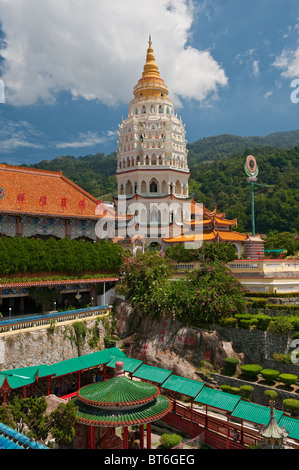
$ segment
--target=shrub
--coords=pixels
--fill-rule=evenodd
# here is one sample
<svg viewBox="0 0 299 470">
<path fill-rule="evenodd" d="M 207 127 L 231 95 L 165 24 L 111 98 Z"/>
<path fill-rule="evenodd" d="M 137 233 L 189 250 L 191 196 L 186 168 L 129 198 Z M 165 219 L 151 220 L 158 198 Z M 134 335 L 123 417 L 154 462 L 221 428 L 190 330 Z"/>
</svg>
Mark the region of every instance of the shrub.
<svg viewBox="0 0 299 470">
<path fill-rule="evenodd" d="M 299 332 L 299 316 L 292 316 L 290 319 L 291 322 L 293 326 L 294 331 Z"/>
<path fill-rule="evenodd" d="M 236 395 L 240 395 L 240 388 L 236 387 L 231 387 L 230 393 Z"/>
<path fill-rule="evenodd" d="M 252 379 L 256 379 L 258 374 L 261 372 L 262 368 L 261 366 L 254 364 L 246 364 L 242 366 L 241 365 L 241 370 L 245 376 Z"/>
<path fill-rule="evenodd" d="M 254 316 L 252 314 L 246 313 L 241 314 L 243 313 L 239 314 L 235 314 L 234 316 L 238 321 L 243 320 L 249 320 L 253 318 Z"/>
<path fill-rule="evenodd" d="M 240 327 L 245 328 L 249 328 L 253 327 L 257 325 L 257 321 L 254 317 L 250 319 L 240 319 L 239 324 L 240 322 Z"/>
<path fill-rule="evenodd" d="M 284 383 L 285 385 L 290 386 L 294 384 L 298 381 L 298 376 L 293 374 L 280 374 L 278 377 L 280 381 Z"/>
<path fill-rule="evenodd" d="M 266 308 L 267 306 L 268 300 L 263 298 L 257 298 L 253 300 L 252 299 L 250 307 L 253 308 Z"/>
<path fill-rule="evenodd" d="M 267 383 L 271 383 L 275 381 L 279 375 L 279 371 L 278 370 L 268 369 L 263 369 L 262 371 L 261 369 L 261 374 L 263 378 L 264 378 Z"/>
<path fill-rule="evenodd" d="M 291 320 L 287 317 L 276 317 L 271 320 L 268 326 L 267 330 L 272 333 L 285 334 L 289 334 L 293 330 L 293 326 Z"/>
<path fill-rule="evenodd" d="M 265 390 L 265 392 L 264 393 L 267 398 L 268 396 L 268 399 L 276 399 L 278 395 L 278 393 L 274 390 Z"/>
<path fill-rule="evenodd" d="M 227 357 L 226 359 L 225 357 L 225 362 L 224 373 L 227 375 L 231 376 L 235 374 L 236 372 L 236 368 L 239 361 L 239 359 L 237 358 L 231 357 Z"/>
<path fill-rule="evenodd" d="M 290 363 L 291 361 L 290 354 L 286 354 L 274 352 L 273 355 L 273 357 L 274 361 L 284 363 Z"/>
<path fill-rule="evenodd" d="M 161 447 L 166 449 L 170 449 L 178 445 L 182 440 L 182 436 L 180 436 L 177 434 L 172 434 L 164 433 L 160 438 L 160 443 Z"/>
<path fill-rule="evenodd" d="M 257 326 L 258 328 L 263 330 L 267 330 L 269 324 L 272 319 L 273 318 L 269 316 L 262 313 L 258 313 L 255 317 L 257 321 Z"/>
<path fill-rule="evenodd" d="M 228 317 L 221 319 L 220 322 L 221 325 L 227 327 L 236 327 L 238 323 L 238 320 L 236 318 L 232 317 Z"/>
<path fill-rule="evenodd" d="M 295 414 L 297 414 L 299 411 L 299 400 L 293 399 L 286 399 L 284 400 L 283 401 L 283 406 L 288 410 Z"/>
<path fill-rule="evenodd" d="M 231 386 L 229 385 L 224 384 L 220 386 L 220 389 L 225 392 L 230 393 L 231 389 Z"/>
<path fill-rule="evenodd" d="M 243 385 L 241 386 L 240 387 L 240 395 L 245 399 L 249 400 L 250 396 L 254 389 L 252 386 L 248 385 Z"/>
</svg>

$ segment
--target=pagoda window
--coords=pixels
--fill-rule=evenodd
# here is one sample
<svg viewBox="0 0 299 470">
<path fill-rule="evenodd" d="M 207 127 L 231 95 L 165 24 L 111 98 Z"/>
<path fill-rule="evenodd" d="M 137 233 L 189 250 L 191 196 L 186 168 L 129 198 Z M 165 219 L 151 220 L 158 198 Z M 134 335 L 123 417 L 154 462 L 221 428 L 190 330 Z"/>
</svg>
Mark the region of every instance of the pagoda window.
<svg viewBox="0 0 299 470">
<path fill-rule="evenodd" d="M 144 194 L 147 192 L 146 186 L 146 182 L 144 181 L 142 181 L 141 186 L 141 193 Z"/>
<path fill-rule="evenodd" d="M 152 155 L 151 160 L 151 164 L 153 165 L 157 165 L 157 162 L 156 155 Z"/>
<path fill-rule="evenodd" d="M 136 158 L 136 166 L 140 161 L 140 159 L 139 154 Z"/>
<path fill-rule="evenodd" d="M 124 194 L 124 187 L 122 183 L 120 186 L 120 192 L 119 190 L 121 196 L 122 195 Z"/>
<path fill-rule="evenodd" d="M 125 159 L 123 159 L 123 168 L 127 167 L 126 166 L 125 163 Z"/>
<path fill-rule="evenodd" d="M 169 114 L 170 110 L 169 112 L 169 107 L 167 107 L 166 110 L 166 114 Z"/>
<path fill-rule="evenodd" d="M 134 193 L 137 194 L 138 192 L 138 185 L 136 181 L 134 184 Z"/>
<path fill-rule="evenodd" d="M 150 193 L 157 193 L 158 191 L 158 185 L 156 180 L 155 179 L 151 181 L 150 186 Z"/>
<path fill-rule="evenodd" d="M 161 115 L 164 111 L 164 109 L 160 104 L 159 108 L 159 112 Z"/>
<path fill-rule="evenodd" d="M 149 165 L 149 157 L 147 154 L 145 160 L 145 165 Z"/>
<path fill-rule="evenodd" d="M 138 110 L 136 106 L 135 108 L 135 115 L 139 114 L 138 113 Z"/>
<path fill-rule="evenodd" d="M 130 167 L 130 160 L 128 156 L 127 159 L 127 167 Z"/>
<path fill-rule="evenodd" d="M 159 165 L 162 165 L 163 161 L 162 163 L 162 157 L 160 154 L 158 162 Z"/>
<path fill-rule="evenodd" d="M 142 114 L 146 114 L 146 109 L 144 105 L 142 107 L 142 111 L 141 112 Z"/>
<path fill-rule="evenodd" d="M 131 195 L 132 193 L 132 185 L 130 181 L 128 181 L 126 185 L 126 195 Z"/>
<path fill-rule="evenodd" d="M 181 185 L 178 179 L 175 186 L 175 193 L 177 194 L 181 194 Z"/>
<path fill-rule="evenodd" d="M 161 185 L 162 192 L 163 194 L 167 194 L 168 190 L 167 189 L 168 185 L 167 187 L 167 182 L 164 180 L 162 183 L 162 187 Z"/>
</svg>

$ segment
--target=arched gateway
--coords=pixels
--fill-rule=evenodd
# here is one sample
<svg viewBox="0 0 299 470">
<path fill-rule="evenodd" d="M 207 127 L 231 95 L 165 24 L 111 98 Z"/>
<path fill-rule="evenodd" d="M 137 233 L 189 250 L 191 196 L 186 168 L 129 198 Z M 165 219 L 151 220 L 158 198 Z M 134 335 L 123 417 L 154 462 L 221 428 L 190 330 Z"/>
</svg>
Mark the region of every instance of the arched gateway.
<svg viewBox="0 0 299 470">
<path fill-rule="evenodd" d="M 86 448 L 95 449 L 128 449 L 132 444 L 129 434 L 129 426 L 138 426 L 140 447 L 144 449 L 144 424 L 146 424 L 147 443 L 146 448 L 151 449 L 151 422 L 162 418 L 171 411 L 172 405 L 169 399 L 161 394 L 158 387 L 149 383 L 133 380 L 125 376 L 122 361 L 117 361 L 115 365 L 116 369 L 114 377 L 103 382 L 91 384 L 81 388 L 74 400 L 77 407 L 77 416 L 79 424 L 87 426 L 86 435 Z M 122 428 L 123 439 L 117 435 L 115 431 L 118 426 Z"/>
</svg>

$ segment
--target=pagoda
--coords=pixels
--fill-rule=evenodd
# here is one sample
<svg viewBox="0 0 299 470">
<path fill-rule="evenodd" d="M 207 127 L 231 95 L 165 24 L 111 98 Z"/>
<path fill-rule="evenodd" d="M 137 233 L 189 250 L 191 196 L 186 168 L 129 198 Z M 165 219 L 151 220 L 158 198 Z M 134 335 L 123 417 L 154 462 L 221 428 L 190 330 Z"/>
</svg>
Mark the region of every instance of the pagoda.
<svg viewBox="0 0 299 470">
<path fill-rule="evenodd" d="M 190 173 L 187 160 L 187 144 L 185 126 L 181 118 L 176 114 L 173 103 L 169 96 L 168 88 L 161 76 L 155 58 L 150 36 L 142 75 L 133 90 L 134 99 L 130 100 L 127 119 L 122 119 L 118 133 L 117 166 L 116 174 L 118 194 L 112 196 L 116 213 L 123 217 L 126 213 L 132 216 L 117 222 L 116 236 L 113 241 L 121 244 L 133 252 L 144 249 L 152 245 L 163 249 L 178 243 L 195 242 L 199 247 L 203 241 L 213 242 L 228 241 L 234 244 L 239 255 L 242 250 L 242 244 L 247 236 L 231 230 L 237 223 L 237 219 L 227 220 L 224 214 L 217 213 L 216 209 L 211 211 L 194 201 L 194 196 L 189 194 L 189 181 Z M 135 244 L 137 234 L 139 246 Z"/>
<path fill-rule="evenodd" d="M 151 449 L 151 423 L 162 418 L 171 411 L 172 407 L 170 400 L 161 394 L 158 387 L 149 383 L 133 380 L 124 375 L 123 361 L 116 361 L 115 366 L 115 376 L 103 382 L 90 384 L 80 389 L 74 401 L 78 408 L 77 413 L 78 423 L 86 427 L 86 448 L 93 449 L 127 449 L 134 446 L 135 436 L 132 429 L 129 433 L 129 427 L 136 426 L 139 430 L 140 449 L 144 449 L 144 424 L 146 424 L 147 443 L 146 448 Z M 122 437 L 116 433 L 116 428 L 122 428 Z"/>
<path fill-rule="evenodd" d="M 275 418 L 274 404 L 274 400 L 270 400 L 270 419 L 268 424 L 260 433 L 263 439 L 259 444 L 259 448 L 264 449 L 287 449 L 285 441 L 288 435 L 288 432 L 286 432 L 284 426 L 281 429 L 278 425 Z"/>
</svg>

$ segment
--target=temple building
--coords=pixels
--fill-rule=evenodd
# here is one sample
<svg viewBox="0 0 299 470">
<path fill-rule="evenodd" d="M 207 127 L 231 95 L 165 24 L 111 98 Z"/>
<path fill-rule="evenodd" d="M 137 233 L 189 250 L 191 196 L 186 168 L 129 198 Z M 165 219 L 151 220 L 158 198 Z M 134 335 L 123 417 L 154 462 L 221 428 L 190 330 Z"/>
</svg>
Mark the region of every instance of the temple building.
<svg viewBox="0 0 299 470">
<path fill-rule="evenodd" d="M 113 198 L 117 214 L 133 214 L 135 216 L 126 227 L 120 227 L 114 242 L 121 243 L 130 248 L 133 236 L 139 235 L 140 249 L 153 245 L 162 248 L 179 243 L 207 241 L 211 242 L 228 241 L 233 243 L 240 255 L 246 235 L 231 230 L 237 223 L 237 219 L 231 220 L 225 219 L 225 215 L 210 210 L 195 202 L 193 196 L 189 194 L 189 182 L 190 172 L 188 168 L 185 125 L 175 112 L 167 86 L 161 76 L 155 59 L 150 36 L 146 59 L 141 77 L 133 90 L 134 99 L 130 100 L 127 119 L 123 119 L 119 127 L 116 174 L 118 193 Z"/>
</svg>

